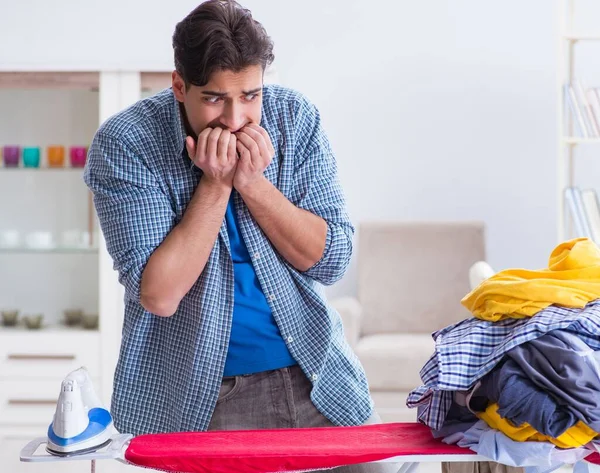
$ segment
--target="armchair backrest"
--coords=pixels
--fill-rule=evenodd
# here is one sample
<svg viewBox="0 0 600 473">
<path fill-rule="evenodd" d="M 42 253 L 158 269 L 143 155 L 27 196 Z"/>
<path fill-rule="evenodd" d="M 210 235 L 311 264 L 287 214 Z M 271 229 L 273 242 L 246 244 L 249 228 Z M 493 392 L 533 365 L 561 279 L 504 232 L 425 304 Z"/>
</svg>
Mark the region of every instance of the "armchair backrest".
<svg viewBox="0 0 600 473">
<path fill-rule="evenodd" d="M 482 222 L 469 222 L 427 223 L 404 222 L 400 223 L 364 223 L 359 226 L 358 243 L 358 295 L 363 311 L 361 322 L 361 335 L 383 333 L 430 333 L 469 316 L 469 312 L 460 304 L 460 300 L 469 292 L 469 269 L 476 261 L 485 260 L 484 226 Z"/>
</svg>

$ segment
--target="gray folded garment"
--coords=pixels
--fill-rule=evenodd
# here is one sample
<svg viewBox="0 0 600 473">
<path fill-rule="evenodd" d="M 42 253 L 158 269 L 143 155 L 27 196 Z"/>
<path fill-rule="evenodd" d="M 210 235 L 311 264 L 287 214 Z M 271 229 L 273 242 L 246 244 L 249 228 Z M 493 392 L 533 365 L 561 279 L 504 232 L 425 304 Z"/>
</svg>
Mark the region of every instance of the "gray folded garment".
<svg viewBox="0 0 600 473">
<path fill-rule="evenodd" d="M 552 437 L 557 437 L 580 420 L 595 431 L 600 433 L 600 378 L 596 367 L 589 357 L 584 356 L 584 350 L 591 351 L 576 335 L 555 330 L 537 339 L 518 346 L 506 353 L 504 360 L 490 373 L 481 380 L 481 384 L 471 395 L 469 405 L 472 410 L 475 403 L 483 398 L 499 404 L 499 415 L 508 419 L 517 426 L 527 422 L 539 432 Z"/>
</svg>

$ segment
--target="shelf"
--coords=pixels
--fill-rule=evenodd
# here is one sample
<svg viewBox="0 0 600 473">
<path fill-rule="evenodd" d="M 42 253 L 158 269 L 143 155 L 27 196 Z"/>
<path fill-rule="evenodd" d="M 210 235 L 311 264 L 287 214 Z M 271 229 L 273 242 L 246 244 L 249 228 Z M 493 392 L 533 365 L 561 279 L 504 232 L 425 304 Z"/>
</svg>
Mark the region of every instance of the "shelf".
<svg viewBox="0 0 600 473">
<path fill-rule="evenodd" d="M 562 38 L 567 41 L 573 42 L 582 41 L 600 41 L 600 35 L 596 35 L 574 34 L 564 34 L 566 35 L 562 35 Z"/>
<path fill-rule="evenodd" d="M 577 145 L 582 144 L 600 144 L 600 138 L 589 138 L 569 137 L 563 137 L 562 140 L 565 144 Z"/>
<path fill-rule="evenodd" d="M 23 246 L 17 247 L 0 247 L 0 254 L 98 254 L 98 247 L 64 247 L 42 248 L 35 248 Z"/>
<path fill-rule="evenodd" d="M 100 76 L 98 72 L 0 72 L 0 88 L 8 88 L 29 89 L 34 88 L 41 89 L 81 89 L 98 91 Z"/>
<path fill-rule="evenodd" d="M 80 325 L 70 326 L 55 322 L 44 325 L 43 323 L 40 328 L 34 329 L 30 329 L 25 326 L 23 322 L 19 322 L 16 326 L 5 326 L 0 323 L 0 334 L 29 333 L 37 333 L 50 332 L 73 333 L 76 335 L 84 334 L 98 334 L 99 330 L 98 328 L 90 329 L 84 328 Z"/>
<path fill-rule="evenodd" d="M 0 71 L 0 88 L 37 89 L 78 89 L 99 91 L 100 76 L 99 72 L 87 72 L 29 71 Z M 160 90 L 171 86 L 171 72 L 140 72 L 141 87 L 143 91 Z"/>
<path fill-rule="evenodd" d="M 33 167 L 18 166 L 12 167 L 8 166 L 0 166 L 0 172 L 14 172 L 18 171 L 41 172 L 71 172 L 75 171 L 79 172 L 83 172 L 84 167 L 73 167 L 69 166 L 59 167 L 51 167 L 47 166 Z"/>
</svg>

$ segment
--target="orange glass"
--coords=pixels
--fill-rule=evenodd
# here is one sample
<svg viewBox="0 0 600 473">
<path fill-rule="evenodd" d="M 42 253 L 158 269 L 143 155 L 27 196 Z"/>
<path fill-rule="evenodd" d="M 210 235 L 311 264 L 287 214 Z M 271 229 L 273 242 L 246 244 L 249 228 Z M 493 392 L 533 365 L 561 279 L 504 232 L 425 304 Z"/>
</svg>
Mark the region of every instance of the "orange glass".
<svg viewBox="0 0 600 473">
<path fill-rule="evenodd" d="M 48 166 L 51 167 L 63 167 L 65 163 L 65 146 L 50 146 L 47 148 L 47 152 Z"/>
</svg>

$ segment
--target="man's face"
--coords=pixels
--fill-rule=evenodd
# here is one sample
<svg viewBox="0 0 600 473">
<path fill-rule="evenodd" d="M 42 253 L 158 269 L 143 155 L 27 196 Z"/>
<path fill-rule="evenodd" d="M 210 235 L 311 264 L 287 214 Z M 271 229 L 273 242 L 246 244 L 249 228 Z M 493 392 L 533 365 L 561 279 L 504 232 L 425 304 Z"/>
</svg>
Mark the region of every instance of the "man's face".
<svg viewBox="0 0 600 473">
<path fill-rule="evenodd" d="M 260 124 L 262 100 L 263 71 L 260 65 L 248 67 L 238 73 L 227 70 L 221 70 L 213 73 L 208 83 L 202 87 L 191 85 L 187 91 L 184 81 L 175 70 L 172 75 L 172 83 L 175 96 L 184 106 L 189 124 L 196 136 L 207 127 L 214 128 L 219 127 L 235 133 L 249 123 Z"/>
</svg>

